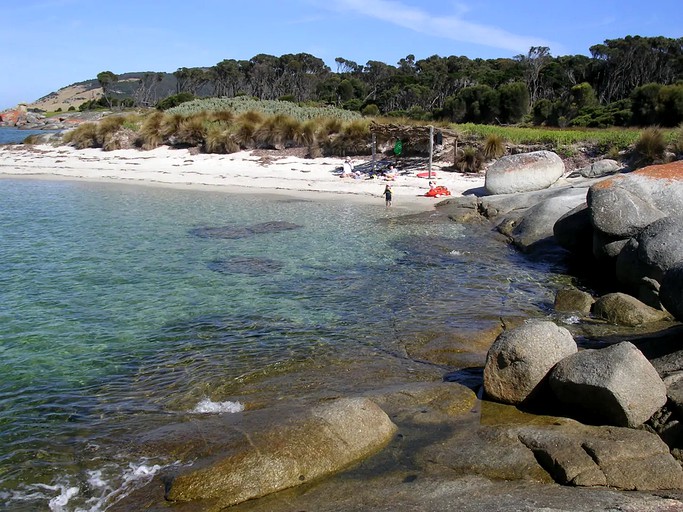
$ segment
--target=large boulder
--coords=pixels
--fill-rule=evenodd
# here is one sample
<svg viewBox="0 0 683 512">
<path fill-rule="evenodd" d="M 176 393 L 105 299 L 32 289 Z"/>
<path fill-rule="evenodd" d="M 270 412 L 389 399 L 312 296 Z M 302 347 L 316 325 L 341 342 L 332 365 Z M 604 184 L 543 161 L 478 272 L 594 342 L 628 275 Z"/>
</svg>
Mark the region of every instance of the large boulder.
<svg viewBox="0 0 683 512">
<path fill-rule="evenodd" d="M 549 374 L 550 387 L 557 398 L 580 414 L 586 414 L 591 418 L 609 425 L 636 427 L 648 420 L 656 411 L 666 403 L 666 387 L 653 366 L 631 342 L 623 342 L 600 350 L 592 349 L 583 350 L 560 361 Z"/>
<path fill-rule="evenodd" d="M 681 233 L 683 222 L 683 216 L 678 215 L 674 216 L 668 216 L 655 221 L 647 226 L 628 242 L 622 250 L 616 260 L 616 275 L 620 283 L 640 298 L 643 293 L 640 289 L 650 290 L 653 286 L 652 281 L 657 282 L 653 287 L 657 289 L 661 284 L 664 273 L 675 264 L 683 261 L 683 237 Z"/>
<path fill-rule="evenodd" d="M 613 240 L 622 239 L 627 240 L 658 219 L 683 211 L 683 160 L 667 164 L 650 166 L 627 174 L 620 174 L 597 183 L 590 187 L 587 198 L 593 225 L 596 230 Z"/>
<path fill-rule="evenodd" d="M 485 180 L 485 189 L 490 194 L 512 194 L 544 189 L 549 187 L 557 181 L 565 172 L 565 167 L 561 158 L 555 153 L 548 151 L 538 151 L 507 156 L 498 160 L 487 169 Z"/>
<path fill-rule="evenodd" d="M 525 252 L 531 252 L 540 246 L 549 244 L 556 245 L 553 231 L 553 227 L 557 220 L 567 213 L 585 202 L 586 191 L 583 189 L 565 188 L 562 193 L 548 198 L 529 208 L 520 214 L 516 214 L 511 218 L 505 219 L 497 226 L 500 232 L 510 237 L 515 245 Z"/>
<path fill-rule="evenodd" d="M 531 321 L 519 327 L 503 332 L 492 345 L 488 351 L 484 371 L 484 390 L 488 396 L 503 403 L 520 404 L 531 400 L 542 391 L 542 383 L 551 368 L 559 361 L 577 351 L 577 346 L 572 336 L 568 330 L 549 321 Z"/>
<path fill-rule="evenodd" d="M 173 477 L 168 486 L 166 496 L 168 500 L 184 502 L 198 500 L 210 500 L 216 510 L 313 480 L 338 471 L 373 454 L 388 444 L 398 429 L 380 407 L 367 398 L 344 398 L 316 407 L 304 414 L 262 431 L 242 433 L 242 440 L 225 453 L 217 455 L 205 462 L 181 471 Z"/>
<path fill-rule="evenodd" d="M 649 323 L 657 322 L 668 318 L 668 314 L 664 311 L 656 309 L 627 294 L 616 292 L 599 297 L 593 305 L 592 310 L 594 316 L 606 320 L 612 324 L 629 326 L 633 327 Z"/>
<path fill-rule="evenodd" d="M 557 244 L 574 254 L 580 257 L 589 258 L 593 256 L 593 229 L 590 218 L 590 214 L 586 203 L 584 200 L 582 203 L 560 217 L 553 226 L 553 235 Z"/>
<path fill-rule="evenodd" d="M 663 277 L 661 286 L 659 292 L 659 297 L 664 307 L 679 321 L 683 321 L 683 262 L 679 262 L 668 269 Z"/>
</svg>

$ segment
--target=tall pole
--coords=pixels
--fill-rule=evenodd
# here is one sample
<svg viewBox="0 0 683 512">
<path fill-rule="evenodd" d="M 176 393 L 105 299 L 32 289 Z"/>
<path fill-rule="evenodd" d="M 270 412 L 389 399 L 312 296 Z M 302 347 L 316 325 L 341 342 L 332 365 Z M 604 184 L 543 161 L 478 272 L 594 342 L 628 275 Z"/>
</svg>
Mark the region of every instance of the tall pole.
<svg viewBox="0 0 683 512">
<path fill-rule="evenodd" d="M 431 181 L 432 175 L 432 169 L 433 147 L 433 142 L 434 128 L 431 124 L 429 127 L 429 154 L 428 173 L 428 177 Z"/>
</svg>

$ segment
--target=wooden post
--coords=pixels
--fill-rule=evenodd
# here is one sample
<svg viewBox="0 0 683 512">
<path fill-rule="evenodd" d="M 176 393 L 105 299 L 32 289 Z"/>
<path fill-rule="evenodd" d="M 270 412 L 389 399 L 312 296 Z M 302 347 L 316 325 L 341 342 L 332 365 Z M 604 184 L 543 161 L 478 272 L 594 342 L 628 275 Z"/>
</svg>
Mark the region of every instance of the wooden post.
<svg viewBox="0 0 683 512">
<path fill-rule="evenodd" d="M 453 168 L 455 169 L 457 162 L 458 142 L 457 136 L 454 141 Z"/>
<path fill-rule="evenodd" d="M 434 128 L 431 124 L 429 127 L 429 152 L 428 173 L 428 177 L 431 181 L 432 175 L 432 168 L 433 150 L 433 146 Z"/>
<path fill-rule="evenodd" d="M 376 163 L 375 165 L 376 157 L 376 135 L 373 131 L 372 136 L 372 170 L 375 171 L 376 169 Z"/>
</svg>

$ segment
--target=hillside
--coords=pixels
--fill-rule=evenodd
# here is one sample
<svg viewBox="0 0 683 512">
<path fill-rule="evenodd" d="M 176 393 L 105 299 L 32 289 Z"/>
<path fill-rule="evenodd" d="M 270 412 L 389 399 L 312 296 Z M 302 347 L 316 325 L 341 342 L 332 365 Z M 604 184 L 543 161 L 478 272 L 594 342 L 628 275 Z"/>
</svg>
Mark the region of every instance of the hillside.
<svg viewBox="0 0 683 512">
<path fill-rule="evenodd" d="M 66 111 L 72 106 L 77 110 L 82 103 L 102 97 L 103 91 L 97 79 L 91 79 L 69 85 L 27 104 L 28 109 L 39 109 L 46 112 L 53 112 L 59 110 Z M 119 75 L 118 80 L 112 87 L 112 97 L 129 97 L 133 95 L 141 78 L 146 74 L 152 72 L 132 72 Z M 176 80 L 174 74 L 162 73 L 162 79 L 158 87 L 161 98 L 174 93 L 176 86 Z"/>
</svg>

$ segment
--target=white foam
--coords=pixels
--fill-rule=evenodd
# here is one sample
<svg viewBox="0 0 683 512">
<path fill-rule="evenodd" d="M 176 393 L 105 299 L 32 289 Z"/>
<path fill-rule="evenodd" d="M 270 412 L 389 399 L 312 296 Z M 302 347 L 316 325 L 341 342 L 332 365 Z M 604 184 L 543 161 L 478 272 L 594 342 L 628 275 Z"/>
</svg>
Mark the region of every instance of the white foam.
<svg viewBox="0 0 683 512">
<path fill-rule="evenodd" d="M 242 403 L 229 401 L 221 402 L 214 402 L 207 398 L 205 398 L 199 402 L 191 412 L 198 414 L 221 413 L 236 413 L 244 411 L 244 406 Z"/>
<path fill-rule="evenodd" d="M 51 512 L 102 512 L 129 494 L 133 490 L 147 484 L 163 467 L 157 464 L 149 465 L 146 460 L 136 463 L 129 463 L 127 468 L 121 470 L 120 466 L 113 464 L 107 465 L 100 469 L 86 471 L 86 483 L 82 488 L 70 484 L 71 478 L 59 481 L 53 485 L 41 484 L 28 485 L 9 493 L 1 493 L 0 498 L 7 503 L 36 503 L 36 509 L 44 508 L 46 501 Z"/>
<path fill-rule="evenodd" d="M 580 323 L 581 320 L 580 317 L 579 317 L 575 315 L 571 315 L 573 316 L 565 317 L 562 321 L 566 324 L 576 324 Z"/>
</svg>

